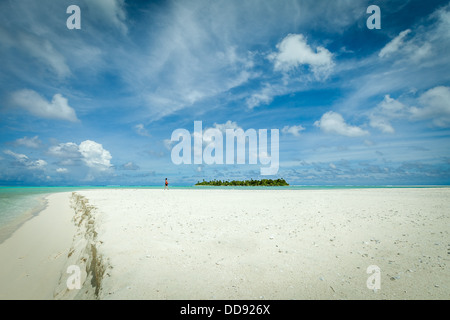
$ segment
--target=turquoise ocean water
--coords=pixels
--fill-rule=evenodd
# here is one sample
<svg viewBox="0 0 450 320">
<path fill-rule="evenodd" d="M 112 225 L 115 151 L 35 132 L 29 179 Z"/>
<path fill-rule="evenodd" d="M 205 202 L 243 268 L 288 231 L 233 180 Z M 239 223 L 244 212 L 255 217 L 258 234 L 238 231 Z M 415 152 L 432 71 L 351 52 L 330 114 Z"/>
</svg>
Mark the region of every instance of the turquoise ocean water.
<svg viewBox="0 0 450 320">
<path fill-rule="evenodd" d="M 9 237 L 22 223 L 36 215 L 46 207 L 47 203 L 45 197 L 49 194 L 59 192 L 70 192 L 78 190 L 95 189 L 163 189 L 163 186 L 103 186 L 99 187 L 0 187 L 0 243 Z M 316 190 L 339 189 L 381 188 L 412 188 L 449 187 L 447 186 L 299 186 L 277 187 L 224 187 L 202 186 L 171 186 L 170 189 L 177 189 L 181 190 L 185 189 L 214 190 L 222 189 L 227 190 L 233 189 L 246 190 Z"/>
</svg>

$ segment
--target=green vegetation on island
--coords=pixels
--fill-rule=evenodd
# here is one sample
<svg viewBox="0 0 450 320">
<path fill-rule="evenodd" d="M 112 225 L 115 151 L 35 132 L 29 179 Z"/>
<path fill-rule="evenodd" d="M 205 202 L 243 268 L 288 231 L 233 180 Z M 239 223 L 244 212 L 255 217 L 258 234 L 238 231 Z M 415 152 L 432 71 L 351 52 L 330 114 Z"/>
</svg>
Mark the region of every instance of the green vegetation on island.
<svg viewBox="0 0 450 320">
<path fill-rule="evenodd" d="M 289 185 L 285 180 L 281 178 L 281 179 L 272 180 L 272 179 L 253 180 L 253 179 L 249 180 L 239 181 L 235 180 L 229 181 L 225 181 L 217 180 L 207 181 L 203 180 L 202 182 L 198 182 L 194 185 L 197 186 L 289 186 Z"/>
</svg>

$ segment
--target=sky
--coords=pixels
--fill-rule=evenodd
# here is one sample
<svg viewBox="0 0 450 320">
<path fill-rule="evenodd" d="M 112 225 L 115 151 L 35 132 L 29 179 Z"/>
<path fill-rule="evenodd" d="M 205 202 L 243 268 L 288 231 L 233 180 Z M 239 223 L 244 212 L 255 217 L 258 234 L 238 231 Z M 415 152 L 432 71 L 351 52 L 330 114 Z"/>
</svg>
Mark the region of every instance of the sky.
<svg viewBox="0 0 450 320">
<path fill-rule="evenodd" d="M 0 186 L 163 185 L 165 177 L 173 185 L 190 185 L 202 180 L 283 178 L 292 185 L 450 185 L 450 1 L 287 0 L 283 1 L 258 0 L 140 1 L 114 0 L 5 0 L 0 2 Z M 171 152 L 178 142 L 171 139 L 175 130 L 184 129 L 193 134 L 195 121 L 201 121 L 203 132 L 212 128 L 224 133 L 229 129 L 279 130 L 279 168 L 274 175 L 261 175 L 262 162 L 239 164 L 174 163 Z M 367 22 L 374 12 L 366 10 L 371 4 L 380 7 L 380 29 L 368 28 Z M 74 12 L 66 10 L 71 4 L 80 8 L 80 29 L 67 27 Z"/>
</svg>

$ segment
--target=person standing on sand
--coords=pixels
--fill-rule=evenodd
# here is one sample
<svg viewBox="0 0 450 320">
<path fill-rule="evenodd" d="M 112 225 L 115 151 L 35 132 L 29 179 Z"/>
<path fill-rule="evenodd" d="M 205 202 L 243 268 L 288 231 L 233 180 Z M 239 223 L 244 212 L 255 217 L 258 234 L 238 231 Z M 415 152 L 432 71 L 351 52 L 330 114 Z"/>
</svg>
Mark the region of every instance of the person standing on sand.
<svg viewBox="0 0 450 320">
<path fill-rule="evenodd" d="M 167 189 L 168 191 L 168 181 L 166 177 L 165 182 L 165 186 L 164 190 L 166 190 Z"/>
</svg>

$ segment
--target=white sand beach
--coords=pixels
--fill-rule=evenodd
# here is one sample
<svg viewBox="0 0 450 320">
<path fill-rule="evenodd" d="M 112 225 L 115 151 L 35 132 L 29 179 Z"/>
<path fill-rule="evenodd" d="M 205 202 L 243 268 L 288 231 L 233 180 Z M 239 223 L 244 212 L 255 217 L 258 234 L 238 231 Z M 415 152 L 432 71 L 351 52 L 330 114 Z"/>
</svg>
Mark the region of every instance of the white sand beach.
<svg viewBox="0 0 450 320">
<path fill-rule="evenodd" d="M 232 190 L 172 189 L 168 191 L 152 189 L 98 189 L 50 195 L 48 208 L 27 222 L 0 246 L 0 299 L 9 299 L 280 299 L 450 299 L 450 236 L 450 188 L 383 188 L 379 189 L 288 190 Z M 66 283 L 69 275 L 66 271 L 73 264 L 81 269 L 82 289 L 68 290 Z M 367 268 L 373 264 L 380 270 L 380 290 L 367 288 Z"/>
<path fill-rule="evenodd" d="M 27 221 L 9 238 L 0 244 L 0 299 L 54 299 L 54 291 L 60 280 L 62 271 L 67 259 L 68 250 L 72 245 L 76 228 L 72 220 L 74 212 L 69 203 L 69 197 L 67 193 L 56 193 L 47 197 L 49 204 L 39 215 Z"/>
</svg>

